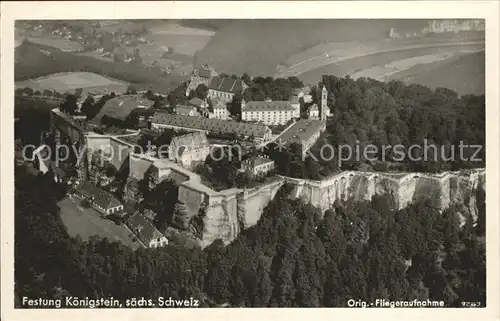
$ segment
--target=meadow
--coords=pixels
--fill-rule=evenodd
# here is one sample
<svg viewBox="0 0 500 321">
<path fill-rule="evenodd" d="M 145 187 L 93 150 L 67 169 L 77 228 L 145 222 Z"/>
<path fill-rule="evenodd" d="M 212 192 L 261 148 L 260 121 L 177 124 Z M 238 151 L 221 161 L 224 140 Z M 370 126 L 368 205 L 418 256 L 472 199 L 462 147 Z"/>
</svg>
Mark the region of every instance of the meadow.
<svg viewBox="0 0 500 321">
<path fill-rule="evenodd" d="M 157 25 L 148 29 L 148 35 L 145 36 L 146 39 L 153 42 L 158 46 L 171 47 L 173 48 L 175 53 L 188 56 L 194 56 L 196 52 L 204 48 L 205 46 L 215 34 L 213 31 L 183 26 L 177 23 L 165 22 L 165 23 Z"/>
<path fill-rule="evenodd" d="M 451 48 L 441 47 L 429 47 L 427 48 L 419 48 L 384 52 L 359 56 L 351 59 L 346 59 L 337 63 L 319 67 L 300 74 L 298 76 L 303 82 L 315 83 L 325 74 L 341 77 L 348 75 L 370 68 L 380 66 L 407 59 L 420 56 L 424 56 L 442 53 L 444 51 L 450 51 Z M 474 50 L 480 49 L 482 45 L 464 45 L 452 47 L 455 51 Z"/>
<path fill-rule="evenodd" d="M 445 87 L 453 90 L 461 94 L 485 94 L 485 51 L 462 55 L 450 61 L 441 61 L 425 65 L 419 65 L 391 76 L 389 80 L 399 80 L 428 86 L 432 88 L 441 87 Z"/>
<path fill-rule="evenodd" d="M 77 42 L 58 37 L 56 37 L 49 35 L 43 35 L 45 36 L 33 37 L 28 37 L 26 38 L 29 42 L 58 49 L 62 51 L 71 51 L 69 52 L 83 51 L 84 49 L 83 45 Z"/>
<path fill-rule="evenodd" d="M 23 88 L 28 87 L 41 92 L 46 89 L 62 93 L 69 92 L 73 92 L 77 89 L 82 88 L 84 92 L 97 91 L 104 93 L 106 89 L 112 92 L 112 91 L 121 93 L 126 91 L 129 84 L 125 82 L 110 78 L 104 77 L 95 73 L 85 72 L 69 72 L 65 73 L 59 73 L 33 79 L 15 82 L 15 88 Z"/>
<path fill-rule="evenodd" d="M 207 63 L 213 66 L 216 70 L 230 74 L 241 74 L 246 72 L 253 76 L 260 75 L 266 76 L 275 74 L 277 65 L 294 55 L 307 50 L 312 47 L 333 42 L 365 42 L 385 39 L 390 28 L 419 30 L 427 24 L 425 20 L 383 20 L 359 19 L 344 20 L 340 19 L 330 20 L 291 19 L 281 20 L 261 19 L 249 20 L 215 20 L 218 29 L 214 36 L 197 55 L 197 65 Z M 197 21 L 190 21 L 191 24 Z"/>
</svg>

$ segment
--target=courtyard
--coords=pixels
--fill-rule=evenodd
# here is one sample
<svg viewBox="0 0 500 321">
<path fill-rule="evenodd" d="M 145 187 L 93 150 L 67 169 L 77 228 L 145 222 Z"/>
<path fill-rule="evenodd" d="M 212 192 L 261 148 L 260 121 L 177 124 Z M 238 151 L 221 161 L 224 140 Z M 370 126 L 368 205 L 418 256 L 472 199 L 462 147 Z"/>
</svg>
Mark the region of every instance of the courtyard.
<svg viewBox="0 0 500 321">
<path fill-rule="evenodd" d="M 60 212 L 61 219 L 67 230 L 68 234 L 74 237 L 78 235 L 86 242 L 91 236 L 97 236 L 105 238 L 112 242 L 116 241 L 121 243 L 134 249 L 141 247 L 140 243 L 132 232 L 126 228 L 124 224 L 118 225 L 112 221 L 103 217 L 96 211 L 92 208 L 85 208 L 80 205 L 81 199 L 75 196 L 71 198 L 66 198 L 59 202 Z"/>
</svg>

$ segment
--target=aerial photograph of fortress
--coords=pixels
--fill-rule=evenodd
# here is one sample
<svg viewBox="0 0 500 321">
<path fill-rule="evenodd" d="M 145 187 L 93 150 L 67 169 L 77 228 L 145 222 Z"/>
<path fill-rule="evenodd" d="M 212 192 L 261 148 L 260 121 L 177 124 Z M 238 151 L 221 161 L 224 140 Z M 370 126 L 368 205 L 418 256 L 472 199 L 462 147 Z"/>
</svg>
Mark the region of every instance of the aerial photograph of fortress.
<svg viewBox="0 0 500 321">
<path fill-rule="evenodd" d="M 15 29 L 15 308 L 90 307 L 152 308 L 165 306 L 188 307 L 465 307 L 464 301 L 483 308 L 486 304 L 485 163 L 485 21 L 468 19 L 426 20 L 411 19 L 249 20 L 16 20 Z"/>
</svg>

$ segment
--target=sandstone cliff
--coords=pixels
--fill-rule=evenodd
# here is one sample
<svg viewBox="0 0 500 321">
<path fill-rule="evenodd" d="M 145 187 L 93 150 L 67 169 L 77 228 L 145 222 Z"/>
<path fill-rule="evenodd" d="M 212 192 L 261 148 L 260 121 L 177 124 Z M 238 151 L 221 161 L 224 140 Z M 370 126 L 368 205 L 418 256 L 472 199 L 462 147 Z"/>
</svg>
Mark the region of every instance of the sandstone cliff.
<svg viewBox="0 0 500 321">
<path fill-rule="evenodd" d="M 399 210 L 420 199 L 429 198 L 437 208 L 443 210 L 452 205 L 460 205 L 460 211 L 471 213 L 474 219 L 477 215 L 476 192 L 479 186 L 485 188 L 485 169 L 469 170 L 431 174 L 427 173 L 392 173 L 349 171 L 339 173 L 328 179 L 320 181 L 278 177 L 274 180 L 251 189 L 230 189 L 217 192 L 202 184 L 199 176 L 182 168 L 176 164 L 165 160 L 159 160 L 146 156 L 130 157 L 130 183 L 142 179 L 146 171 L 153 167 L 157 182 L 167 179 L 174 179 L 179 185 L 178 200 L 183 206 L 184 219 L 196 228 L 200 244 L 203 248 L 219 238 L 228 243 L 235 239 L 242 230 L 254 225 L 258 222 L 265 207 L 275 196 L 280 187 L 287 183 L 293 187 L 289 196 L 293 199 L 301 199 L 324 211 L 332 207 L 335 202 L 349 199 L 360 200 L 370 200 L 374 195 L 387 194 L 392 195 Z"/>
</svg>

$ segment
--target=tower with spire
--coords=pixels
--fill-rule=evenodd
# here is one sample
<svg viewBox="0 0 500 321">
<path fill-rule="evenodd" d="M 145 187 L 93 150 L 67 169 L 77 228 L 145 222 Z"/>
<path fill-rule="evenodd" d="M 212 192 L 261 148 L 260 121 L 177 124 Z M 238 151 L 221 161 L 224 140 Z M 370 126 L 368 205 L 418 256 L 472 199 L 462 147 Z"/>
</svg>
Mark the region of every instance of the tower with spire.
<svg viewBox="0 0 500 321">
<path fill-rule="evenodd" d="M 327 102 L 328 92 L 325 86 L 324 85 L 321 94 L 321 103 L 320 107 L 319 116 L 320 120 L 325 121 L 326 121 L 327 116 L 329 115 Z"/>
</svg>

